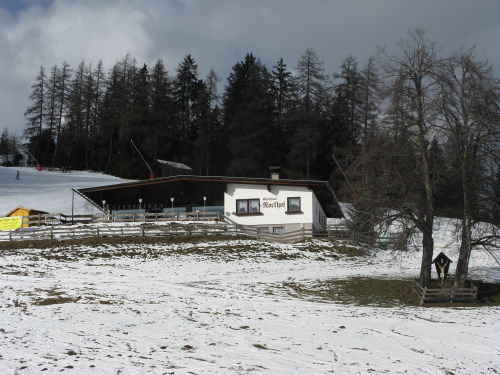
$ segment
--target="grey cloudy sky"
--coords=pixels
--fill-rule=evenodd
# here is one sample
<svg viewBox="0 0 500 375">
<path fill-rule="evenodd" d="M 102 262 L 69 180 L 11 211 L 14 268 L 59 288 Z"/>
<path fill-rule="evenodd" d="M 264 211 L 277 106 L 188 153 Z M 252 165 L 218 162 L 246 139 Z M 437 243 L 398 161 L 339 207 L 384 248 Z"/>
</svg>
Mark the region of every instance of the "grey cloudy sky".
<svg viewBox="0 0 500 375">
<path fill-rule="evenodd" d="M 270 68 L 281 56 L 292 69 L 305 48 L 314 48 L 324 63 L 328 73 L 336 72 L 343 58 L 350 54 L 357 58 L 362 66 L 370 55 L 374 54 L 377 46 L 386 46 L 389 50 L 394 49 L 395 42 L 416 27 L 425 29 L 428 36 L 442 46 L 444 55 L 476 43 L 479 57 L 490 60 L 498 76 L 500 69 L 500 0 L 252 0 L 0 0 L 0 132 L 5 126 L 21 135 L 25 122 L 23 114 L 28 104 L 28 96 L 40 65 L 49 68 L 66 60 L 74 67 L 82 60 L 94 64 L 101 58 L 108 69 L 128 52 L 140 63 L 153 64 L 160 56 L 172 73 L 181 59 L 190 52 L 197 61 L 203 76 L 213 67 L 222 79 L 219 90 L 223 89 L 226 77 L 232 66 L 248 52 L 252 52 Z"/>
</svg>

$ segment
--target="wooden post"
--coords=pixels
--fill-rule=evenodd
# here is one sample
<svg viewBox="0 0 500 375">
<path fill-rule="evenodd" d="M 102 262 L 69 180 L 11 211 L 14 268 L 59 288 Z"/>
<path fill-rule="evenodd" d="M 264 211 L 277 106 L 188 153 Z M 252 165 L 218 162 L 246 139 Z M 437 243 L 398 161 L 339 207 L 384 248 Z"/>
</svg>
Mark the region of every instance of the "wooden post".
<svg viewBox="0 0 500 375">
<path fill-rule="evenodd" d="M 53 236 L 53 228 L 51 227 L 50 229 L 51 239 L 52 241 L 54 237 Z"/>
<path fill-rule="evenodd" d="M 145 237 L 145 230 L 144 226 L 141 227 L 142 231 L 142 236 Z"/>
<path fill-rule="evenodd" d="M 38 214 L 38 225 L 40 228 L 41 224 L 41 214 Z"/>
<path fill-rule="evenodd" d="M 13 240 L 12 239 L 12 230 L 9 230 L 9 241 Z"/>
<path fill-rule="evenodd" d="M 97 238 L 101 237 L 100 236 L 99 233 L 99 229 L 100 228 L 96 227 L 97 234 Z"/>
</svg>

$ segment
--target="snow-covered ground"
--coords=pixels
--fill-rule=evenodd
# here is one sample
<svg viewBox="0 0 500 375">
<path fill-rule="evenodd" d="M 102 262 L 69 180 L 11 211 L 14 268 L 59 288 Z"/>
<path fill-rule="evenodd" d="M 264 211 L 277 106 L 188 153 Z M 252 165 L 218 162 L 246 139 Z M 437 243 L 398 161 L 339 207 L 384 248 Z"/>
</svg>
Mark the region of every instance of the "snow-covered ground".
<svg viewBox="0 0 500 375">
<path fill-rule="evenodd" d="M 348 305 L 300 296 L 288 286 L 292 283 L 303 285 L 333 279 L 345 279 L 355 276 L 390 278 L 413 278 L 418 272 L 421 257 L 418 248 L 401 256 L 381 250 L 369 257 L 350 257 L 335 253 L 331 244 L 276 244 L 229 239 L 198 243 L 136 245 L 63 246 L 57 249 L 40 249 L 2 250 L 0 257 L 0 374 L 53 374 L 64 372 L 79 374 L 377 374 L 494 374 L 500 372 L 500 307 L 453 308 L 399 307 L 388 308 Z M 114 177 L 83 172 L 68 174 L 21 169 L 21 181 L 15 181 L 15 168 L 0 168 L 0 213 L 20 205 L 48 211 L 70 212 L 72 187 L 86 187 L 123 181 Z M 444 250 L 456 264 L 456 243 L 453 238 L 454 221 L 440 218 L 436 226 L 436 252 Z M 486 253 L 475 252 L 471 260 L 472 276 L 489 281 L 500 282 L 500 270 Z M 85 203 L 79 200 L 79 210 L 87 213 Z"/>
<path fill-rule="evenodd" d="M 495 307 L 467 308 L 441 308 L 409 307 L 381 308 L 339 304 L 295 296 L 285 284 L 360 276 L 402 278 L 413 277 L 420 261 L 418 252 L 411 252 L 402 264 L 388 252 L 380 252 L 374 257 L 332 257 L 331 247 L 317 244 L 315 251 L 308 251 L 305 245 L 266 244 L 254 241 L 229 240 L 196 244 L 97 246 L 39 250 L 31 249 L 5 252 L 0 258 L 0 374 L 30 374 L 67 372 L 97 374 L 328 374 L 403 373 L 412 374 L 492 374 L 500 368 L 500 327 L 498 316 L 500 309 Z M 471 268 L 474 273 L 495 275 L 495 271 L 476 258 Z"/>
<path fill-rule="evenodd" d="M 73 171 L 69 173 L 45 171 L 38 172 L 34 167 L 0 167 L 0 218 L 18 206 L 22 206 L 52 213 L 58 213 L 71 214 L 72 188 L 84 188 L 129 181 L 112 176 L 98 173 L 79 171 Z M 92 205 L 75 193 L 75 214 L 84 214 L 98 211 Z M 16 172 L 20 171 L 20 179 L 16 180 Z"/>
</svg>

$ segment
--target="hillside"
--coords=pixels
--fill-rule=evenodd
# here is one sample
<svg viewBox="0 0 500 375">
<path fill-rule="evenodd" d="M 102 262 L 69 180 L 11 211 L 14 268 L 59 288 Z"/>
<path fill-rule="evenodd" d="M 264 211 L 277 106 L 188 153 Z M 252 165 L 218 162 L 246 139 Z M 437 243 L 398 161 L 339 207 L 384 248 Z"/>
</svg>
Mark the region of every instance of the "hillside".
<svg viewBox="0 0 500 375">
<path fill-rule="evenodd" d="M 60 213 L 71 214 L 72 188 L 83 188 L 129 181 L 100 173 L 81 171 L 74 171 L 68 173 L 45 171 L 38 172 L 35 168 L 27 167 L 0 167 L 0 216 L 4 215 L 17 206 L 22 206 L 52 213 Z M 82 214 L 96 211 L 96 209 L 82 198 L 75 194 L 75 214 Z M 16 180 L 16 171 L 20 171 L 20 180 Z"/>
</svg>

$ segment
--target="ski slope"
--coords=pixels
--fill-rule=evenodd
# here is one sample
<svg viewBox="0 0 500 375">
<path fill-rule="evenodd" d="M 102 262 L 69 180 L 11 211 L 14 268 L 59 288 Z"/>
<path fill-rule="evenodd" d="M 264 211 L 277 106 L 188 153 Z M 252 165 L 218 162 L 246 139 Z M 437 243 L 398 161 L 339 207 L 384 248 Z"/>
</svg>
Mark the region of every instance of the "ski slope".
<svg viewBox="0 0 500 375">
<path fill-rule="evenodd" d="M 129 181 L 112 176 L 99 173 L 80 171 L 73 171 L 69 173 L 45 171 L 38 172 L 34 167 L 0 167 L 0 218 L 18 206 L 22 206 L 51 213 L 58 213 L 71 214 L 72 188 L 84 188 Z M 97 212 L 96 208 L 75 193 L 75 214 L 83 214 Z M 16 180 L 16 172 L 20 171 L 20 179 Z"/>
</svg>

